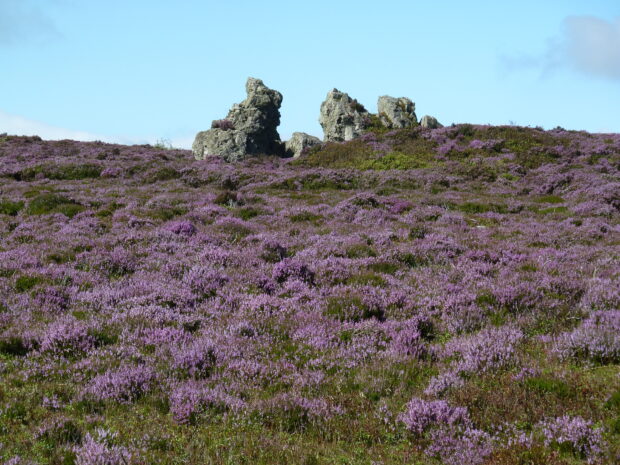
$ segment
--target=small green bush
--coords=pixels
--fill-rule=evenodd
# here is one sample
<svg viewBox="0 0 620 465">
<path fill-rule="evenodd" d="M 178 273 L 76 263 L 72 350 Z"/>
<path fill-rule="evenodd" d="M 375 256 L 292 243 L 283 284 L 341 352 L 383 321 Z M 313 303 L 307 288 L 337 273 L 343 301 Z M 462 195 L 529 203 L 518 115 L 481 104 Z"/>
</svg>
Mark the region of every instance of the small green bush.
<svg viewBox="0 0 620 465">
<path fill-rule="evenodd" d="M 176 170 L 172 168 L 168 167 L 163 167 L 153 172 L 146 176 L 145 182 L 149 183 L 153 183 L 163 181 L 172 180 L 181 177 L 181 174 Z"/>
<path fill-rule="evenodd" d="M 365 304 L 360 296 L 354 294 L 350 294 L 346 296 L 336 296 L 327 298 L 327 305 L 324 311 L 324 314 L 342 321 L 349 321 L 358 322 L 362 320 L 373 318 L 382 320 L 384 315 L 382 309 Z"/>
<path fill-rule="evenodd" d="M 462 212 L 472 214 L 478 214 L 490 212 L 502 213 L 503 214 L 508 213 L 508 208 L 506 205 L 498 204 L 488 204 L 476 202 L 467 202 L 455 206 L 455 209 Z"/>
<path fill-rule="evenodd" d="M 85 207 L 74 201 L 63 196 L 51 193 L 44 194 L 40 194 L 31 200 L 27 208 L 27 214 L 36 215 L 56 213 L 60 213 L 65 215 L 70 218 L 74 216 L 85 209 Z"/>
<path fill-rule="evenodd" d="M 351 259 L 372 257 L 376 257 L 377 255 L 376 251 L 369 245 L 365 244 L 356 244 L 349 247 L 346 252 L 346 257 Z"/>
<path fill-rule="evenodd" d="M 264 213 L 262 210 L 252 207 L 244 207 L 236 211 L 235 215 L 240 218 L 244 220 L 248 220 L 260 215 Z"/>
<path fill-rule="evenodd" d="M 542 394 L 551 394 L 561 398 L 567 398 L 570 394 L 570 387 L 563 381 L 551 378 L 543 377 L 535 377 L 526 379 L 524 383 L 527 388 Z"/>
<path fill-rule="evenodd" d="M 25 292 L 30 290 L 43 281 L 42 277 L 36 276 L 31 276 L 25 275 L 18 278 L 15 283 L 15 288 L 16 292 L 21 293 Z"/>
<path fill-rule="evenodd" d="M 22 338 L 15 336 L 5 337 L 0 338 L 0 354 L 15 356 L 22 356 L 28 354 L 28 349 Z"/>
<path fill-rule="evenodd" d="M 0 200 L 0 214 L 8 215 L 11 216 L 15 216 L 21 211 L 24 206 L 24 202 L 20 201 L 15 202 L 8 200 Z"/>
<path fill-rule="evenodd" d="M 294 223 L 303 222 L 307 222 L 320 223 L 324 219 L 323 216 L 309 212 L 310 211 L 305 211 L 289 216 L 290 220 Z"/>
</svg>

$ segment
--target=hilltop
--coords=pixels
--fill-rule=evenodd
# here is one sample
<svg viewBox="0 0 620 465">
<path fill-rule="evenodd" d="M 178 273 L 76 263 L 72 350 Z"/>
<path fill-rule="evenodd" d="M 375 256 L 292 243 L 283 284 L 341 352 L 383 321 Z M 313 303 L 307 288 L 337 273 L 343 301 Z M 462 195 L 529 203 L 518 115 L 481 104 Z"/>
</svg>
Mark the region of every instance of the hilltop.
<svg viewBox="0 0 620 465">
<path fill-rule="evenodd" d="M 620 453 L 620 135 L 509 126 L 458 125 L 439 128 L 416 126 L 396 130 L 377 123 L 352 140 L 314 143 L 295 158 L 260 156 L 229 163 L 215 156 L 197 161 L 190 150 L 0 136 L 0 458 L 7 463 L 84 464 L 105 459 L 107 464 L 230 463 L 368 464 L 433 463 L 441 464 L 613 463 Z"/>
</svg>

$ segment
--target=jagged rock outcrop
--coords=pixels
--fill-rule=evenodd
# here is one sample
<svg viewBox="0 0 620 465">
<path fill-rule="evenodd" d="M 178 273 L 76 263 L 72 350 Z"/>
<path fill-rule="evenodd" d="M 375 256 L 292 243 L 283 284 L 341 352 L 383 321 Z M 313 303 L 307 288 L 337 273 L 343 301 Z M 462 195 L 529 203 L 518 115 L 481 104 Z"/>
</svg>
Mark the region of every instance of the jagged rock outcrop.
<svg viewBox="0 0 620 465">
<path fill-rule="evenodd" d="M 209 156 L 218 156 L 228 161 L 234 161 L 241 160 L 249 156 L 264 154 L 279 155 L 283 153 L 283 145 L 278 134 L 277 128 L 280 122 L 280 114 L 279 110 L 282 102 L 282 94 L 265 86 L 261 79 L 248 78 L 246 85 L 247 98 L 242 102 L 233 106 L 224 120 L 217 120 L 212 123 L 212 128 L 198 133 L 193 144 L 192 149 L 196 159 L 203 159 Z"/>
<path fill-rule="evenodd" d="M 443 127 L 443 125 L 439 123 L 437 119 L 434 117 L 429 115 L 425 115 L 421 120 L 420 122 L 420 126 L 424 128 L 427 128 L 434 129 Z"/>
<path fill-rule="evenodd" d="M 334 89 L 328 93 L 325 101 L 321 104 L 319 121 L 323 129 L 325 141 L 339 142 L 351 140 L 361 135 L 371 122 L 370 115 L 366 109 L 354 99 L 347 94 L 336 89 Z"/>
<path fill-rule="evenodd" d="M 396 98 L 388 96 L 379 96 L 377 106 L 379 119 L 384 126 L 391 129 L 400 129 L 415 126 L 418 124 L 415 112 L 415 103 L 406 97 Z"/>
<path fill-rule="evenodd" d="M 294 132 L 289 140 L 285 142 L 285 147 L 286 155 L 295 158 L 299 157 L 305 149 L 318 145 L 322 143 L 320 139 L 302 132 Z"/>
</svg>

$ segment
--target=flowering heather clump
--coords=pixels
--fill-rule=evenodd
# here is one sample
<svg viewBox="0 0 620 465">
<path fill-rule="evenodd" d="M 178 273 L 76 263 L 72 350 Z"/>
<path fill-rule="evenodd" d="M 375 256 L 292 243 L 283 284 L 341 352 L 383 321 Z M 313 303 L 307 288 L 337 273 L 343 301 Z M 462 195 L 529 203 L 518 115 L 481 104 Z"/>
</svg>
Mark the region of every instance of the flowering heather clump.
<svg viewBox="0 0 620 465">
<path fill-rule="evenodd" d="M 75 465 L 126 465 L 132 463 L 132 455 L 127 448 L 111 444 L 116 435 L 102 429 L 98 429 L 94 438 L 88 432 L 82 444 L 73 448 L 75 455 Z"/>
<path fill-rule="evenodd" d="M 580 324 L 575 330 L 560 335 L 555 342 L 554 352 L 564 359 L 571 358 L 590 360 L 599 363 L 615 363 L 620 362 L 620 310 L 608 310 L 594 313 Z"/>
<path fill-rule="evenodd" d="M 246 408 L 246 403 L 242 400 L 225 392 L 221 387 L 212 388 L 195 381 L 190 381 L 174 387 L 169 397 L 171 414 L 173 418 L 180 423 L 188 423 L 193 421 L 195 415 L 204 411 L 210 409 L 218 413 L 230 411 L 237 412 Z"/>
<path fill-rule="evenodd" d="M 72 318 L 65 318 L 57 321 L 49 325 L 45 332 L 40 344 L 40 351 L 47 352 L 56 355 L 69 356 L 82 354 L 87 352 L 95 346 L 95 339 L 89 332 L 89 328 L 87 324 L 76 320 Z"/>
<path fill-rule="evenodd" d="M 603 441 L 601 428 L 592 428 L 592 422 L 587 421 L 580 417 L 563 416 L 550 421 L 545 422 L 541 425 L 544 438 L 545 445 L 549 445 L 553 443 L 563 446 L 568 446 L 574 453 L 583 458 L 587 459 L 589 463 L 596 461 L 602 453 L 602 447 Z"/>
<path fill-rule="evenodd" d="M 104 373 L 93 378 L 83 391 L 83 396 L 99 401 L 111 400 L 116 402 L 125 403 L 131 403 L 147 392 L 154 384 L 156 375 L 152 368 L 143 366 L 124 365 L 118 369 Z"/>
<path fill-rule="evenodd" d="M 233 164 L 212 157 L 196 162 L 189 151 L 0 135 L 0 464 L 17 458 L 22 463 L 237 463 L 250 460 L 259 463 L 479 463 L 613 462 L 619 454 L 620 343 L 618 238 L 620 233 L 620 135 L 504 126 L 459 125 L 436 129 L 372 130 L 357 140 L 320 145 L 296 159 L 257 157 Z M 102 426 L 119 433 L 114 437 L 92 433 Z"/>
<path fill-rule="evenodd" d="M 216 361 L 215 348 L 214 344 L 209 340 L 200 339 L 188 345 L 181 346 L 173 350 L 172 367 L 195 378 L 207 377 L 214 366 Z"/>
<path fill-rule="evenodd" d="M 467 408 L 461 407 L 451 407 L 447 402 L 442 400 L 434 401 L 427 401 L 417 398 L 413 398 L 406 406 L 406 410 L 397 418 L 404 423 L 409 431 L 415 434 L 420 435 L 430 427 L 443 424 L 451 426 L 455 424 L 461 424 L 468 425 L 470 422 Z"/>
<path fill-rule="evenodd" d="M 309 269 L 307 265 L 296 260 L 287 258 L 279 262 L 274 266 L 272 276 L 275 281 L 282 283 L 290 279 L 297 279 L 312 284 L 314 277 L 314 273 Z"/>
<path fill-rule="evenodd" d="M 491 436 L 483 431 L 469 427 L 454 427 L 452 428 L 441 428 L 431 433 L 430 440 L 430 445 L 425 452 L 430 456 L 437 457 L 441 459 L 445 465 L 464 465 L 462 464 L 475 465 L 482 464 L 493 451 L 493 442 Z"/>
</svg>

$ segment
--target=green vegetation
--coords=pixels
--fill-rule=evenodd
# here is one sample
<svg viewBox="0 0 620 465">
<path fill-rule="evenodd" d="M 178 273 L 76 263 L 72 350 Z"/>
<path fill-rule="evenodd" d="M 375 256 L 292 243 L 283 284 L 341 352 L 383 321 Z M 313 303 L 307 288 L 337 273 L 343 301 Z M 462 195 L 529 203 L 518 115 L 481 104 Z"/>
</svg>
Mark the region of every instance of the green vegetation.
<svg viewBox="0 0 620 465">
<path fill-rule="evenodd" d="M 15 216 L 22 210 L 24 206 L 24 202 L 20 201 L 0 200 L 0 214 L 8 215 L 11 216 Z"/>
<path fill-rule="evenodd" d="M 78 203 L 66 197 L 51 193 L 41 194 L 31 200 L 27 208 L 27 213 L 33 215 L 38 215 L 56 213 L 60 213 L 70 218 L 71 218 L 85 209 L 85 207 Z"/>
</svg>

